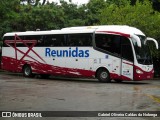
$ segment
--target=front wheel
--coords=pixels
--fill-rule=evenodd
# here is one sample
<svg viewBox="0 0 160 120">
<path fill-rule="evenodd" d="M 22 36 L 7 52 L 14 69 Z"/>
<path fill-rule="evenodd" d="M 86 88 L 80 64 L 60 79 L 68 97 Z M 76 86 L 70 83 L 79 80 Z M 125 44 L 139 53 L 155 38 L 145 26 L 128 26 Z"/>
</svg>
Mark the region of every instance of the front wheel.
<svg viewBox="0 0 160 120">
<path fill-rule="evenodd" d="M 32 70 L 30 65 L 25 65 L 23 68 L 23 75 L 26 77 L 33 77 Z"/>
<path fill-rule="evenodd" d="M 105 69 L 100 69 L 99 71 L 98 69 L 97 76 L 97 77 L 100 82 L 104 82 L 107 83 L 111 82 L 110 76 L 109 72 Z"/>
</svg>

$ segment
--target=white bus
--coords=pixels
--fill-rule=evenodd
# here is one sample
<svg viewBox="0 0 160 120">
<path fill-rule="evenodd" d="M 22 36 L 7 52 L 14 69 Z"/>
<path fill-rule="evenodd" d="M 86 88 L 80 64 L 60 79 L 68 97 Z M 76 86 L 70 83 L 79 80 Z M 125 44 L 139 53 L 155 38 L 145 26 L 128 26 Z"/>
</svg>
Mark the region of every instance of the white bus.
<svg viewBox="0 0 160 120">
<path fill-rule="evenodd" d="M 2 57 L 1 68 L 8 71 L 17 72 L 22 72 L 26 77 L 30 77 L 36 74 L 39 74 L 43 77 L 48 77 L 49 75 L 60 76 L 78 77 L 97 78 L 101 82 L 110 82 L 113 80 L 120 82 L 124 80 L 134 81 L 152 79 L 154 72 L 151 54 L 149 49 L 146 43 L 148 40 L 153 41 L 158 49 L 158 45 L 156 40 L 152 38 L 147 38 L 144 33 L 136 28 L 128 26 L 114 25 L 105 25 L 103 26 L 94 26 L 74 27 L 64 28 L 60 30 L 42 31 L 34 31 L 20 32 L 6 33 L 3 38 Z"/>
</svg>

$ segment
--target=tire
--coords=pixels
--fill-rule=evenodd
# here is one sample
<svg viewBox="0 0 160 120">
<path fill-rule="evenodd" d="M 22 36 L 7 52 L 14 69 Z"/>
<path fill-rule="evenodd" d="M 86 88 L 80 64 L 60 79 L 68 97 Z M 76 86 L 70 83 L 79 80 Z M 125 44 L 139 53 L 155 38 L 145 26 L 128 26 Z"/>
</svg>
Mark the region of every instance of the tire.
<svg viewBox="0 0 160 120">
<path fill-rule="evenodd" d="M 25 65 L 23 68 L 23 75 L 26 77 L 33 77 L 32 70 L 30 65 Z"/>
<path fill-rule="evenodd" d="M 124 80 L 115 79 L 114 81 L 118 83 L 120 83 Z"/>
<path fill-rule="evenodd" d="M 100 82 L 107 83 L 111 82 L 110 76 L 109 72 L 105 69 L 100 69 L 99 71 L 98 69 L 97 76 L 97 77 Z"/>
</svg>

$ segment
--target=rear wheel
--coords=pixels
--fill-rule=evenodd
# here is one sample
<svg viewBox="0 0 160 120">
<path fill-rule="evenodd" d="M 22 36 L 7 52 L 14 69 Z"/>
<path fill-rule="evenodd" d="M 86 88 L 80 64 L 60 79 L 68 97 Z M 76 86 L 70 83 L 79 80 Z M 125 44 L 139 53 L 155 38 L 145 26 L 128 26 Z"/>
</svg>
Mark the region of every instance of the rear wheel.
<svg viewBox="0 0 160 120">
<path fill-rule="evenodd" d="M 97 76 L 97 77 L 100 82 L 104 82 L 107 83 L 111 82 L 110 76 L 109 72 L 105 69 L 100 69 L 99 71 L 98 69 Z"/>
<path fill-rule="evenodd" d="M 32 70 L 30 65 L 25 65 L 23 68 L 23 75 L 26 77 L 33 77 Z"/>
</svg>

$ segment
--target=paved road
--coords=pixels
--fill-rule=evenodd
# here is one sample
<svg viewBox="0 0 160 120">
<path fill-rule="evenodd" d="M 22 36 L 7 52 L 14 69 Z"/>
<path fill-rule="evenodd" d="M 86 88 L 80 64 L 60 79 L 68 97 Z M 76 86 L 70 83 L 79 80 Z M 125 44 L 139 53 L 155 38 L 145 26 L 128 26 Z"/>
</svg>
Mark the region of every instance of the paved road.
<svg viewBox="0 0 160 120">
<path fill-rule="evenodd" d="M 35 78 L 25 78 L 19 74 L 0 72 L 0 111 L 160 111 L 160 80 L 154 80 L 137 82 L 109 83 L 100 83 L 96 80 L 92 79 L 82 79 L 78 78 L 74 79 L 68 78 L 64 79 L 60 78 L 41 79 Z M 136 117 L 132 120 L 137 120 L 141 119 L 144 120 L 159 119 L 155 118 L 146 117 L 140 118 Z M 76 118 L 49 118 L 53 120 L 55 119 L 62 120 L 73 120 Z M 78 118 L 79 120 L 83 119 L 88 120 L 96 119 L 95 120 L 107 119 L 105 118 L 100 118 Z M 112 120 L 116 119 L 121 120 L 128 120 L 132 119 L 127 117 L 125 118 L 106 118 Z"/>
</svg>

